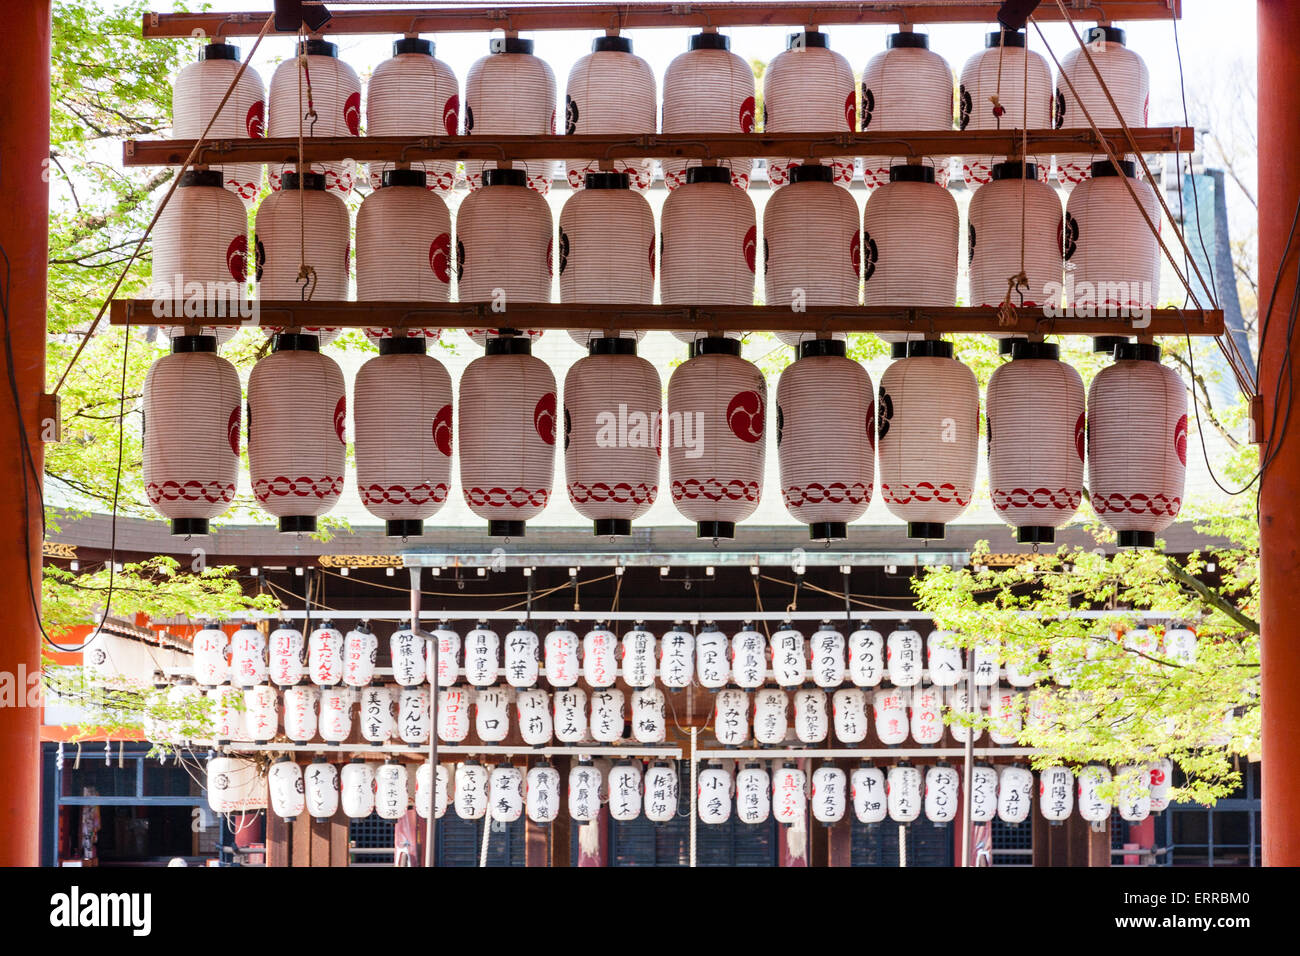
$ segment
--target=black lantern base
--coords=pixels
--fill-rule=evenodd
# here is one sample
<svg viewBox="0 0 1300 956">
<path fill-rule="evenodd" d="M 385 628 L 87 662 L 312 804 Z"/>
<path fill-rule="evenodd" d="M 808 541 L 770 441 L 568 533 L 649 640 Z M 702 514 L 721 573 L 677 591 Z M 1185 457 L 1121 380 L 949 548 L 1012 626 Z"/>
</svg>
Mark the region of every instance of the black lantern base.
<svg viewBox="0 0 1300 956">
<path fill-rule="evenodd" d="M 317 520 L 315 516 L 287 516 L 279 518 L 279 533 L 314 533 L 317 529 Z"/>
<path fill-rule="evenodd" d="M 1128 344 L 1129 340 L 1127 337 L 1119 336 L 1099 336 L 1093 338 L 1093 351 L 1099 353 L 1112 352 L 1121 345 Z"/>
<path fill-rule="evenodd" d="M 735 535 L 735 523 L 722 521 L 706 522 L 697 522 L 697 538 L 706 538 L 733 539 Z"/>
<path fill-rule="evenodd" d="M 630 536 L 632 532 L 632 524 L 630 519 L 607 518 L 594 520 L 593 525 L 593 534 L 599 537 L 622 536 Z"/>
<path fill-rule="evenodd" d="M 815 522 L 809 525 L 810 539 L 819 541 L 842 540 L 847 537 L 847 522 Z"/>
<path fill-rule="evenodd" d="M 423 520 L 400 519 L 386 521 L 386 537 L 420 537 L 423 533 Z"/>
<path fill-rule="evenodd" d="M 171 521 L 171 534 L 177 536 L 209 535 L 209 519 L 195 518 L 178 518 Z"/>
<path fill-rule="evenodd" d="M 1035 526 L 1025 526 L 1017 529 L 1017 539 L 1018 543 L 1050 544 L 1055 542 L 1055 529 L 1051 527 Z"/>
<path fill-rule="evenodd" d="M 1118 534 L 1118 545 L 1122 548 L 1153 548 L 1155 544 L 1155 532 L 1135 530 L 1120 530 Z"/>
<path fill-rule="evenodd" d="M 908 522 L 908 538 L 921 539 L 942 540 L 945 536 L 945 524 L 938 522 Z"/>
<path fill-rule="evenodd" d="M 488 527 L 488 535 L 492 537 L 525 537 L 525 522 L 518 520 L 495 520 L 489 520 Z"/>
</svg>

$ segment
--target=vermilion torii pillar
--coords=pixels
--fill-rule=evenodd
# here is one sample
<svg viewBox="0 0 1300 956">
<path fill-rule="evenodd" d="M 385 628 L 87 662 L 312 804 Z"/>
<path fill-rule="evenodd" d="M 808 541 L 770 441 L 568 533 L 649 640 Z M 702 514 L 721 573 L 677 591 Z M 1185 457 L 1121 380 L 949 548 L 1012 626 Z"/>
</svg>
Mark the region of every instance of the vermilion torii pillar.
<svg viewBox="0 0 1300 956">
<path fill-rule="evenodd" d="M 11 346 L 19 409 L 5 375 L 0 403 L 0 429 L 4 451 L 0 472 L 0 602 L 6 610 L 6 625 L 0 629 L 0 671 L 15 689 L 15 699 L 0 706 L 0 866 L 37 865 L 40 801 L 39 731 L 42 711 L 29 705 L 25 678 L 40 671 L 39 618 L 31 597 L 33 588 L 39 598 L 42 535 L 38 494 L 44 466 L 37 406 L 45 387 L 46 280 L 48 237 L 48 186 L 50 115 L 51 0 L 9 0 L 4 6 L 6 33 L 12 40 L 0 62 L 0 189 L 6 207 L 0 218 L 0 239 L 9 267 L 6 332 Z M 23 429 L 35 463 L 25 463 L 20 444 Z M 24 508 L 24 467 L 26 472 L 28 508 Z"/>
<path fill-rule="evenodd" d="M 1294 159 L 1300 152 L 1300 58 L 1295 51 L 1300 39 L 1300 5 L 1291 0 L 1258 0 L 1258 242 L 1260 323 L 1267 322 L 1260 344 L 1259 390 L 1263 399 L 1263 432 L 1271 462 L 1263 475 L 1260 502 L 1261 565 L 1263 853 L 1265 866 L 1300 866 L 1300 814 L 1296 807 L 1300 786 L 1300 602 L 1300 412 L 1300 383 L 1287 387 L 1286 362 L 1289 356 L 1293 376 L 1300 376 L 1300 334 L 1288 345 L 1289 314 L 1299 278 L 1300 232 L 1293 238 L 1282 262 L 1300 199 L 1300 180 L 1295 176 Z M 1276 301 L 1266 321 L 1264 310 L 1276 285 Z M 1268 435 L 1277 405 L 1277 435 Z"/>
</svg>

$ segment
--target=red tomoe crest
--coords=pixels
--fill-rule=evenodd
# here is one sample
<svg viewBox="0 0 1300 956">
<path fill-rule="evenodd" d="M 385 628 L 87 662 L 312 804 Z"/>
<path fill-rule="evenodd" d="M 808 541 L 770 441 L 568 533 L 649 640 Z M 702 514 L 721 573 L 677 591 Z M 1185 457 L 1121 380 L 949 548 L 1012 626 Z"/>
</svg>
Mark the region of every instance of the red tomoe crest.
<svg viewBox="0 0 1300 956">
<path fill-rule="evenodd" d="M 233 453 L 237 456 L 239 455 L 240 421 L 240 411 L 238 405 L 231 411 L 228 421 L 228 440 Z"/>
<path fill-rule="evenodd" d="M 755 128 L 755 96 L 749 96 L 742 103 L 739 112 L 739 128 L 741 132 L 748 133 L 753 133 Z"/>
<path fill-rule="evenodd" d="M 865 419 L 865 429 L 870 445 L 874 452 L 876 445 L 875 403 L 873 399 L 869 404 Z"/>
<path fill-rule="evenodd" d="M 445 284 L 450 282 L 450 233 L 440 233 L 431 243 L 428 254 L 430 267 L 439 281 Z"/>
<path fill-rule="evenodd" d="M 263 100 L 259 100 L 251 105 L 246 115 L 246 127 L 249 138 L 262 138 L 265 134 L 265 105 Z"/>
<path fill-rule="evenodd" d="M 756 226 L 751 226 L 747 231 L 743 240 L 743 250 L 746 263 L 749 270 L 752 273 L 756 272 Z"/>
<path fill-rule="evenodd" d="M 737 393 L 731 400 L 727 409 L 727 421 L 732 432 L 742 441 L 753 443 L 762 440 L 764 425 L 764 404 L 762 395 L 753 389 Z"/>
<path fill-rule="evenodd" d="M 339 441 L 345 444 L 344 432 L 346 415 L 346 396 L 342 396 L 338 401 L 334 413 L 334 428 Z"/>
<path fill-rule="evenodd" d="M 1176 424 L 1174 431 L 1174 444 L 1175 450 L 1182 465 L 1186 466 L 1186 459 L 1188 436 L 1188 417 L 1185 413 L 1180 418 Z"/>
<path fill-rule="evenodd" d="M 1075 441 L 1076 451 L 1080 460 L 1083 461 L 1085 457 L 1086 434 L 1085 413 L 1081 412 L 1075 424 Z"/>
<path fill-rule="evenodd" d="M 557 400 L 554 392 L 547 392 L 538 401 L 534 410 L 534 423 L 537 432 L 544 442 L 551 445 L 555 444 Z"/>
<path fill-rule="evenodd" d="M 648 259 L 650 275 L 652 279 L 655 277 L 656 265 L 656 242 L 653 235 L 649 244 L 648 255 Z"/>
<path fill-rule="evenodd" d="M 353 92 L 346 100 L 344 105 L 343 114 L 346 125 L 351 135 L 359 135 L 360 129 L 360 92 Z"/>
<path fill-rule="evenodd" d="M 1162 785 L 1166 779 L 1166 773 L 1160 767 L 1153 767 L 1150 772 L 1150 783 L 1155 786 Z"/>
<path fill-rule="evenodd" d="M 850 241 L 850 253 L 853 272 L 856 275 L 860 273 L 861 259 L 861 236 L 859 232 L 855 230 Z"/>
<path fill-rule="evenodd" d="M 448 403 L 440 408 L 433 419 L 432 428 L 432 435 L 438 450 L 449 458 L 452 453 L 452 405 Z"/>
<path fill-rule="evenodd" d="M 246 235 L 240 234 L 233 238 L 227 248 L 226 257 L 229 272 L 236 281 L 245 282 L 247 274 L 247 264 L 248 244 Z"/>
<path fill-rule="evenodd" d="M 855 94 L 855 90 L 851 88 L 848 93 L 844 102 L 844 114 L 847 126 L 850 131 L 854 130 L 857 111 L 857 107 Z"/>
<path fill-rule="evenodd" d="M 444 127 L 446 131 L 447 135 L 453 136 L 457 135 L 459 126 L 459 99 L 458 95 L 453 95 L 447 99 L 444 105 L 443 118 Z"/>
</svg>

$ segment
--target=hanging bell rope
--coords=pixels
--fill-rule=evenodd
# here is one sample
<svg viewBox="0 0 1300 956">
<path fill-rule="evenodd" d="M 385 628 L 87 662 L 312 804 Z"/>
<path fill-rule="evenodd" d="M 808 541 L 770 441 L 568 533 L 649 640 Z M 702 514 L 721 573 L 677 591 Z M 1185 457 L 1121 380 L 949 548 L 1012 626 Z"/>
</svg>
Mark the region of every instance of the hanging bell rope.
<svg viewBox="0 0 1300 956">
<path fill-rule="evenodd" d="M 307 40 L 304 28 L 300 27 L 298 59 L 298 87 L 299 111 L 297 180 L 299 201 L 300 263 L 297 280 L 300 284 L 300 297 L 303 302 L 311 301 L 319 278 L 314 267 L 307 263 L 305 232 L 305 198 L 307 167 L 305 161 L 304 124 L 312 131 L 319 114 L 315 112 L 308 63 Z M 306 111 L 303 110 L 304 94 L 306 99 Z"/>
</svg>

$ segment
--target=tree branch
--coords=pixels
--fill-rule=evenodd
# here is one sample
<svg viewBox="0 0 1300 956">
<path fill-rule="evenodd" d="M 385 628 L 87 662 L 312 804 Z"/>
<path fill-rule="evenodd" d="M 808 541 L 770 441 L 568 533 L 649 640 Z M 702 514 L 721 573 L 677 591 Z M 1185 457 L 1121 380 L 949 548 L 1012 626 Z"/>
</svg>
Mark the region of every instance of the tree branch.
<svg viewBox="0 0 1300 956">
<path fill-rule="evenodd" d="M 1206 603 L 1222 612 L 1245 629 L 1256 635 L 1260 635 L 1260 625 L 1195 577 L 1189 574 L 1171 558 L 1166 558 L 1166 564 L 1172 576 L 1180 583 L 1200 596 Z"/>
</svg>

